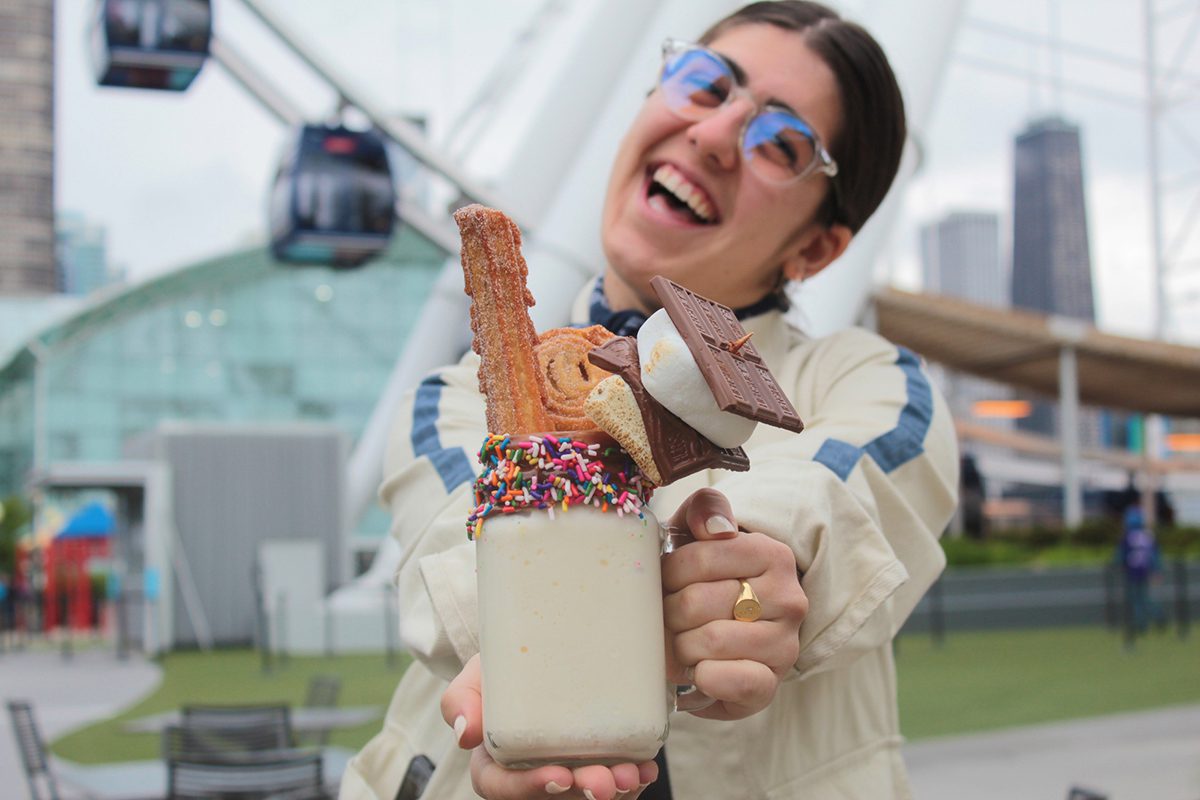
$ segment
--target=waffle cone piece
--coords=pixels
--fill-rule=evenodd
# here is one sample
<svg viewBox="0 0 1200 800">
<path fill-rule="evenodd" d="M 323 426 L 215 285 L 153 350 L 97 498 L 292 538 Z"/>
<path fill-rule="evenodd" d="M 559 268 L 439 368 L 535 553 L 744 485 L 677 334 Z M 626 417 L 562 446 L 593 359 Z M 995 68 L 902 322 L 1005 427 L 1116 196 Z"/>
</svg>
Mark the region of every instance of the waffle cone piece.
<svg viewBox="0 0 1200 800">
<path fill-rule="evenodd" d="M 521 235 L 518 227 L 504 213 L 473 203 L 456 211 L 454 217 L 459 227 L 462 241 L 461 259 L 464 272 L 466 294 L 471 297 L 470 320 L 473 336 L 473 348 L 480 356 L 479 383 L 486 400 L 488 430 L 494 433 L 527 433 L 553 430 L 553 425 L 547 410 L 545 381 L 534 350 L 539 340 L 527 310 L 535 301 L 527 285 L 528 268 L 521 252 Z"/>
<path fill-rule="evenodd" d="M 553 328 L 542 333 L 534 350 L 544 382 L 547 402 L 546 410 L 555 431 L 576 431 L 592 429 L 597 426 L 586 412 L 584 406 L 588 395 L 599 382 L 611 375 L 609 371 L 588 362 L 588 352 L 612 339 L 613 335 L 602 326 L 597 325 L 586 328 Z"/>
</svg>

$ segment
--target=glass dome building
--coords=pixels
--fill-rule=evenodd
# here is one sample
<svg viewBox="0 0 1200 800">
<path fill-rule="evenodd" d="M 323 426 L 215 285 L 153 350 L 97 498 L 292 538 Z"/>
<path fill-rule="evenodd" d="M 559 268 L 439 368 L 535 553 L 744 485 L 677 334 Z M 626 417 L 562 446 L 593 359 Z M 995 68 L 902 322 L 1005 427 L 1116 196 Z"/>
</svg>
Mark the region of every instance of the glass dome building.
<svg viewBox="0 0 1200 800">
<path fill-rule="evenodd" d="M 281 266 L 261 247 L 192 265 L 135 285 L 103 290 L 73 315 L 40 331 L 0 359 L 0 497 L 21 492 L 32 468 L 59 462 L 120 461 L 127 442 L 166 421 L 261 423 L 316 421 L 337 425 L 353 443 L 358 439 L 446 258 L 445 252 L 405 226 L 382 257 L 357 270 Z M 387 531 L 386 513 L 375 509 L 359 523 L 358 535 L 381 536 Z"/>
</svg>

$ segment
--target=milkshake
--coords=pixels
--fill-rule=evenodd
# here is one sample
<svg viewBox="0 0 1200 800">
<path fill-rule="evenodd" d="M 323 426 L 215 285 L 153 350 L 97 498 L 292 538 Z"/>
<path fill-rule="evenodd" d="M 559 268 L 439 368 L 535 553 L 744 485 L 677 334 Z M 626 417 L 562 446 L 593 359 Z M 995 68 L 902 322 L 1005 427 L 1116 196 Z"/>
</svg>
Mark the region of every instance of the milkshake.
<svg viewBox="0 0 1200 800">
<path fill-rule="evenodd" d="M 485 745 L 498 764 L 524 769 L 548 763 L 568 765 L 637 762 L 652 759 L 665 740 L 670 697 L 665 679 L 659 523 L 641 506 L 648 492 L 626 454 L 603 437 L 566 434 L 515 441 L 491 437 L 482 452 L 486 471 L 477 484 L 477 508 L 468 524 L 476 543 L 483 684 Z"/>
<path fill-rule="evenodd" d="M 491 433 L 484 442 L 466 534 L 476 542 L 484 743 L 494 760 L 508 768 L 636 762 L 652 759 L 666 740 L 668 709 L 695 710 L 712 701 L 697 690 L 677 693 L 666 681 L 659 524 L 645 508 L 653 489 L 704 469 L 747 470 L 750 463 L 741 445 L 760 421 L 799 432 L 804 425 L 767 369 L 732 310 L 657 276 L 650 281 L 664 308 L 636 339 L 616 336 L 598 326 L 535 331 L 527 309 L 533 304 L 518 226 L 500 212 L 473 204 L 454 212 L 463 240 L 464 289 L 471 298 L 472 347 L 480 356 L 479 385 L 485 397 L 486 424 Z"/>
</svg>

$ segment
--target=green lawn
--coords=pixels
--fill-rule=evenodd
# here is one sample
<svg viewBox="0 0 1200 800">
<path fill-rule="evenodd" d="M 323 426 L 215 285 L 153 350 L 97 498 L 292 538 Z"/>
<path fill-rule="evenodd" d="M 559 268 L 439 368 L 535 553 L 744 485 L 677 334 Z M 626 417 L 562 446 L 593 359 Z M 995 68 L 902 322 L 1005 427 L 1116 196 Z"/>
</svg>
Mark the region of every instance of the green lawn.
<svg viewBox="0 0 1200 800">
<path fill-rule="evenodd" d="M 54 752 L 65 758 L 85 763 L 156 758 L 161 751 L 157 735 L 127 733 L 121 729 L 121 722 L 161 711 L 177 709 L 184 703 L 242 703 L 279 701 L 295 704 L 302 704 L 310 676 L 318 674 L 339 675 L 343 682 L 338 704 L 346 706 L 379 705 L 385 708 L 409 658 L 402 653 L 395 668 L 388 668 L 383 655 L 295 658 L 265 674 L 254 650 L 219 650 L 208 653 L 184 652 L 169 654 L 162 660 L 163 680 L 156 691 L 115 718 L 90 726 L 56 740 L 52 746 Z M 355 728 L 332 732 L 330 743 L 357 749 L 379 730 L 382 719 Z"/>
<path fill-rule="evenodd" d="M 940 648 L 933 645 L 928 635 L 903 636 L 898 642 L 899 703 L 903 733 L 910 739 L 968 732 L 1183 704 L 1200 703 L 1200 630 L 1193 630 L 1188 639 L 1180 640 L 1173 631 L 1139 638 L 1131 651 L 1125 650 L 1119 635 L 1099 627 L 949 634 Z"/>
<path fill-rule="evenodd" d="M 1126 651 L 1119 636 L 1102 628 L 1073 628 L 1029 631 L 949 634 L 941 647 L 935 647 L 927 635 L 903 636 L 897 645 L 901 718 L 904 735 L 913 739 L 1189 703 L 1200 703 L 1200 630 L 1181 642 L 1173 632 L 1140 638 L 1132 651 Z M 265 675 L 254 651 L 237 650 L 208 653 L 175 653 L 163 659 L 164 681 L 153 694 L 113 719 L 89 727 L 55 741 L 53 751 L 66 758 L 88 763 L 158 757 L 158 737 L 125 733 L 119 725 L 126 720 L 177 707 L 186 702 L 301 702 L 309 676 L 323 672 L 342 676 L 341 705 L 386 705 L 402 669 L 388 669 L 381 655 L 330 658 L 293 658 L 287 666 Z M 333 734 L 332 743 L 356 748 L 362 745 L 379 729 L 379 721 Z"/>
</svg>

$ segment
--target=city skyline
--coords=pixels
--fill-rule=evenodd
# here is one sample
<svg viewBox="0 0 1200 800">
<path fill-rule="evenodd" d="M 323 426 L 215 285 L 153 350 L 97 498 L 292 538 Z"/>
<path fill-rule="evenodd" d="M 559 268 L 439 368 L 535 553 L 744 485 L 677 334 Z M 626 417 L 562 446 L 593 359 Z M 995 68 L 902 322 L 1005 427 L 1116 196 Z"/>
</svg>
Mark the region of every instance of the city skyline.
<svg viewBox="0 0 1200 800">
<path fill-rule="evenodd" d="M 85 64 L 82 4 L 59 4 L 60 86 L 59 208 L 77 208 L 109 227 L 111 255 L 135 280 L 264 239 L 267 185 L 287 132 L 242 93 L 222 71 L 209 65 L 185 97 L 147 97 L 145 93 L 96 89 Z M 918 229 L 957 205 L 1009 215 L 1011 136 L 1031 117 L 1056 103 L 1044 80 L 980 67 L 981 59 L 1028 62 L 1030 75 L 1046 73 L 1047 48 L 1004 41 L 986 31 L 987 26 L 1009 26 L 1048 36 L 1047 13 L 1041 3 L 1020 10 L 989 0 L 966 2 L 956 55 L 947 66 L 933 122 L 922 137 L 923 166 L 910 185 L 879 271 L 897 286 L 919 287 Z M 289 21 L 378 103 L 393 112 L 429 116 L 431 141 L 446 142 L 465 105 L 475 97 L 479 77 L 505 53 L 508 38 L 527 25 L 539 3 L 512 3 L 504 15 L 461 1 L 449 4 L 370 2 L 370 27 L 313 2 L 287 3 Z M 1069 88 L 1058 95 L 1058 107 L 1080 123 L 1087 135 L 1088 207 L 1096 223 L 1093 232 L 1098 323 L 1113 332 L 1144 336 L 1151 332 L 1153 288 L 1144 151 L 1145 121 L 1138 107 L 1070 90 L 1070 84 L 1100 70 L 1068 49 L 1059 70 Z M 1064 0 L 1059 5 L 1061 37 L 1069 42 L 1086 42 L 1128 61 L 1139 57 L 1140 37 L 1128 35 L 1141 24 L 1138 8 L 1111 0 L 1100 5 Z M 221 28 L 305 99 L 305 115 L 319 119 L 332 100 L 245 19 L 233 19 L 238 4 L 221 4 Z M 1187 325 L 1193 305 L 1178 308 L 1172 337 L 1200 342 L 1200 324 Z M 1141 84 L 1137 72 L 1122 68 L 1105 84 L 1134 98 Z M 1167 216 L 1180 217 L 1191 198 L 1179 192 L 1166 203 Z M 1189 295 L 1191 275 L 1177 275 L 1174 296 Z M 149 234 L 137 226 L 151 208 L 159 222 Z M 841 9 L 853 18 L 867 4 L 847 1 Z M 1163 36 L 1164 61 L 1176 44 Z M 1196 70 L 1191 55 L 1179 68 Z M 101 164 L 89 154 L 107 153 Z"/>
</svg>

